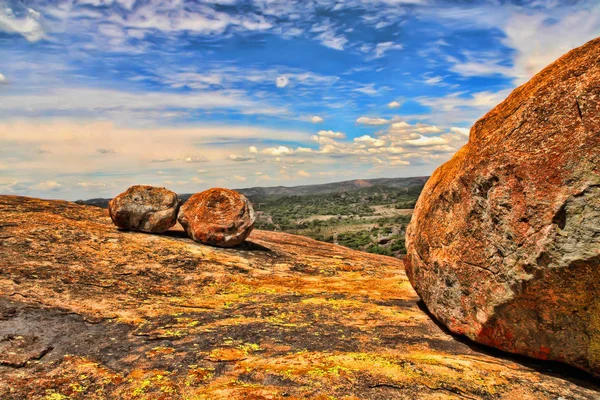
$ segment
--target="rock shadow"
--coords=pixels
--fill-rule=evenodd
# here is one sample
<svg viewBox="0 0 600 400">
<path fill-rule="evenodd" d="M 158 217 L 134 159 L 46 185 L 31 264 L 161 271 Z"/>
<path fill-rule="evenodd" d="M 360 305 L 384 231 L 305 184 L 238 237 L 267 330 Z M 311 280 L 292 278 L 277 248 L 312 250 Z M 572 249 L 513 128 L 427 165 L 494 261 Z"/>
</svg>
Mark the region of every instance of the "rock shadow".
<svg viewBox="0 0 600 400">
<path fill-rule="evenodd" d="M 599 391 L 598 379 L 585 371 L 564 363 L 556 361 L 550 361 L 542 360 L 519 354 L 510 353 L 499 349 L 475 342 L 465 336 L 457 334 L 451 331 L 432 314 L 422 300 L 418 300 L 417 305 L 423 312 L 427 314 L 434 323 L 445 333 L 451 336 L 457 341 L 467 346 L 475 352 L 487 355 L 492 357 L 511 361 L 532 369 L 542 374 L 562 379 L 588 389 Z"/>
</svg>

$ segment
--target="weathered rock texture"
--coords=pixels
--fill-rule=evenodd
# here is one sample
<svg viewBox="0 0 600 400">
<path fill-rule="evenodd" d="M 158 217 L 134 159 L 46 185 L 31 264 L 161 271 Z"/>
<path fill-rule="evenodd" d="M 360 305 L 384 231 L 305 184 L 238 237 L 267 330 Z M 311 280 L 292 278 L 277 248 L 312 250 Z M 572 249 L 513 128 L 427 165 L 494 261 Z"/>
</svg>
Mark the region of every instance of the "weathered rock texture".
<svg viewBox="0 0 600 400">
<path fill-rule="evenodd" d="M 242 247 L 235 249 L 214 248 L 191 241 L 178 225 L 161 236 L 115 230 L 105 210 L 96 207 L 18 197 L 0 196 L 0 399 L 229 399 L 333 399 L 521 399 L 525 400 L 598 399 L 600 389 L 589 377 L 573 375 L 548 363 L 490 353 L 458 341 L 441 329 L 419 306 L 417 296 L 403 272 L 401 261 L 282 233 L 254 231 Z"/>
<path fill-rule="evenodd" d="M 412 284 L 431 312 L 447 327 L 476 341 L 508 351 L 545 359 L 560 360 L 600 376 L 600 38 L 568 53 L 519 88 L 475 124 L 471 131 L 469 142 L 448 162 L 436 170 L 424 188 L 407 233 L 406 272 Z"/>
<path fill-rule="evenodd" d="M 131 187 L 126 191 L 117 196 L 109 202 L 109 210 L 110 216 L 116 226 L 123 229 L 155 233 L 160 233 L 166 231 L 176 224 L 180 203 L 178 197 L 175 193 L 164 188 L 140 185 L 136 185 Z"/>
<path fill-rule="evenodd" d="M 188 199 L 181 208 L 178 219 L 189 237 L 198 242 L 220 247 L 233 247 L 239 245 L 246 239 L 253 229 L 255 218 L 254 211 L 251 204 L 245 196 L 232 190 L 220 188 L 214 188 L 195 194 Z"/>
</svg>

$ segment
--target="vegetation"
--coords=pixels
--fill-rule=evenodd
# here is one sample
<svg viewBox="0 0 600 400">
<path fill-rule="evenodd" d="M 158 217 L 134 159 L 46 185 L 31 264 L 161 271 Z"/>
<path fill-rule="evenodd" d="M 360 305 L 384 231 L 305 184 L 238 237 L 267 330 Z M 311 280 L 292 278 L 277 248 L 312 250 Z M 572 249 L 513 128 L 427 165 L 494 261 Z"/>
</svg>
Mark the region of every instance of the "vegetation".
<svg viewBox="0 0 600 400">
<path fill-rule="evenodd" d="M 258 215 L 256 227 L 263 230 L 280 231 L 307 236 L 322 241 L 334 243 L 354 249 L 391 256 L 402 256 L 406 251 L 404 241 L 405 229 L 410 220 L 412 210 L 423 186 L 419 185 L 402 188 L 381 186 L 375 186 L 336 193 L 284 196 L 278 195 L 261 195 L 249 196 Z"/>
</svg>

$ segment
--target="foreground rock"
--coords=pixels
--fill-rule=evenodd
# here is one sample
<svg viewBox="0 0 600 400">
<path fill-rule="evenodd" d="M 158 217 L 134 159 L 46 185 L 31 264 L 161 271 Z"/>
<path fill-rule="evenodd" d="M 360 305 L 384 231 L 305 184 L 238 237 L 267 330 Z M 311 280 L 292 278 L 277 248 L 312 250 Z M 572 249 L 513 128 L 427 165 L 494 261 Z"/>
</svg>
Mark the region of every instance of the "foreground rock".
<svg viewBox="0 0 600 400">
<path fill-rule="evenodd" d="M 110 216 L 116 226 L 123 229 L 155 233 L 160 233 L 167 230 L 176 224 L 180 202 L 177 195 L 173 192 L 164 188 L 140 185 L 130 187 L 127 191 L 120 194 L 109 202 L 109 210 Z"/>
<path fill-rule="evenodd" d="M 164 235 L 149 235 L 115 230 L 105 210 L 63 202 L 0 196 L 0 399 L 8 399 L 282 399 L 521 399 L 525 400 L 598 399 L 600 387 L 584 376 L 574 376 L 548 363 L 494 356 L 458 341 L 440 329 L 422 309 L 398 259 L 359 252 L 297 236 L 254 230 L 243 249 L 223 249 L 194 243 L 178 226 Z"/>
<path fill-rule="evenodd" d="M 220 247 L 232 247 L 240 245 L 252 231 L 255 220 L 254 211 L 251 204 L 245 196 L 232 190 L 220 188 L 214 188 L 192 195 L 181 208 L 178 219 L 190 238 L 198 242 Z"/>
<path fill-rule="evenodd" d="M 475 124 L 471 131 L 469 143 L 434 173 L 423 190 L 407 233 L 406 269 L 409 279 L 431 312 L 453 332 L 463 334 L 476 341 L 508 351 L 544 359 L 561 360 L 600 376 L 600 86 L 600 38 L 564 56 L 517 89 L 504 101 Z"/>
</svg>

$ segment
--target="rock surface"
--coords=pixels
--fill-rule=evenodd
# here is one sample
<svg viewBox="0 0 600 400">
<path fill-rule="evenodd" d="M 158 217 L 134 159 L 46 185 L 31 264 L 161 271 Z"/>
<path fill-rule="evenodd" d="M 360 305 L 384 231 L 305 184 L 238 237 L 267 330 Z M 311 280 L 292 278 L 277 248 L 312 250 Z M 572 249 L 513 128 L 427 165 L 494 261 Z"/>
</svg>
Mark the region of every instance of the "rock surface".
<svg viewBox="0 0 600 400">
<path fill-rule="evenodd" d="M 130 230 L 154 233 L 161 233 L 167 230 L 176 224 L 180 202 L 177 195 L 173 192 L 164 188 L 141 185 L 137 185 L 131 187 L 117 196 L 109 202 L 109 210 L 110 216 L 116 226 L 123 229 Z"/>
<path fill-rule="evenodd" d="M 214 188 L 192 195 L 180 210 L 178 219 L 189 237 L 198 242 L 220 247 L 232 247 L 240 245 L 252 231 L 255 220 L 254 211 L 251 204 L 245 196 L 232 190 L 220 188 Z"/>
<path fill-rule="evenodd" d="M 407 231 L 408 255 L 405 260 L 407 275 L 419 295 L 436 318 L 453 331 L 490 346 L 543 359 L 560 360 L 600 376 L 600 85 L 600 37 L 568 53 L 520 87 L 473 126 L 468 143 L 448 162 L 436 170 L 424 188 Z"/>
<path fill-rule="evenodd" d="M 400 260 L 361 252 L 292 235 L 254 230 L 241 248 L 227 249 L 201 245 L 188 238 L 178 225 L 161 236 L 115 230 L 105 210 L 71 203 L 0 195 L 0 399 L 283 399 L 521 399 L 525 400 L 598 399 L 600 388 L 588 375 L 555 364 L 508 355 L 459 341 L 442 329 L 421 309 L 419 299 L 405 276 Z"/>
</svg>

